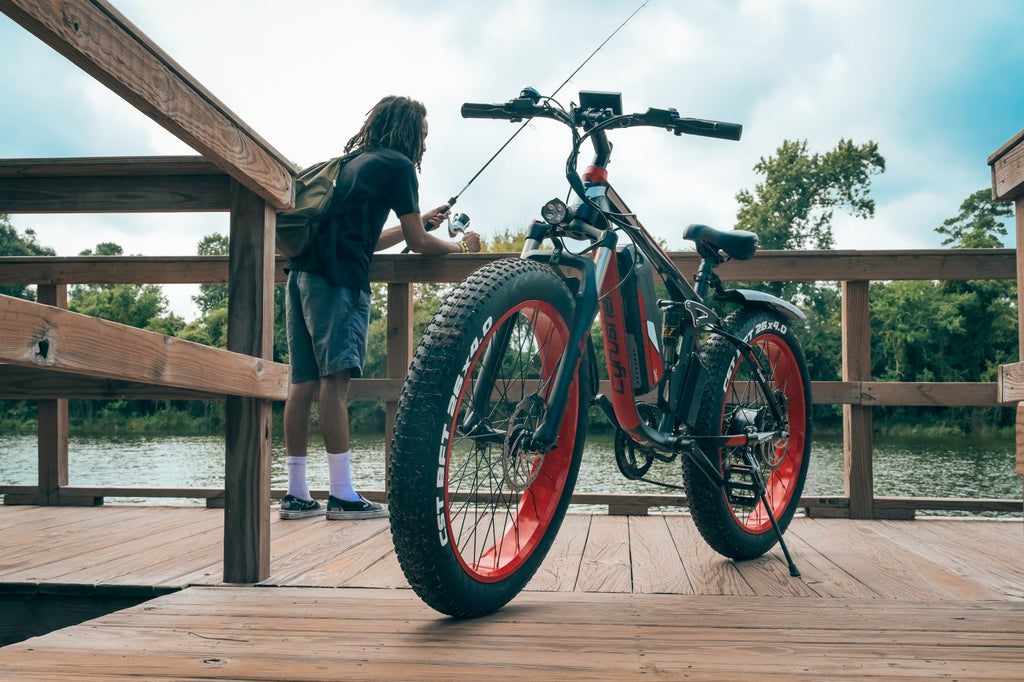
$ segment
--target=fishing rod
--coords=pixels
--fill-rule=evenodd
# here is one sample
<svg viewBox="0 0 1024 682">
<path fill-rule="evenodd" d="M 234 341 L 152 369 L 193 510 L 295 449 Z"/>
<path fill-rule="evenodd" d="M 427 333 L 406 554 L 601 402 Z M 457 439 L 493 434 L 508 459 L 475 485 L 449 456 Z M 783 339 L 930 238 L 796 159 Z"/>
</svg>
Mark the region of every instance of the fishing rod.
<svg viewBox="0 0 1024 682">
<path fill-rule="evenodd" d="M 596 47 L 552 93 L 548 98 L 554 98 L 618 32 L 622 30 L 632 19 L 637 14 L 649 4 L 650 0 L 644 0 L 639 7 L 635 10 Z M 461 190 L 447 201 L 446 205 L 450 211 L 458 199 L 483 172 L 531 122 L 532 118 L 528 118 L 522 124 L 471 178 Z M 469 222 L 469 218 L 464 213 L 457 216 L 455 226 L 449 218 L 449 236 L 453 237 L 457 234 L 464 231 Z M 540 94 L 536 91 L 529 88 L 540 99 Z"/>
</svg>

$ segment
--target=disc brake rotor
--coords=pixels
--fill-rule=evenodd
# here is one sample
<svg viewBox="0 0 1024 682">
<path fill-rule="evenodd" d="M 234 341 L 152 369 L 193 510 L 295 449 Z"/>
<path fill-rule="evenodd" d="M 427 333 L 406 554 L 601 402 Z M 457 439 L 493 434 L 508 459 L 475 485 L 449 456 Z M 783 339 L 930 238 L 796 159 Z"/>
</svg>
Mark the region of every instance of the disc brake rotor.
<svg viewBox="0 0 1024 682">
<path fill-rule="evenodd" d="M 527 451 L 524 444 L 530 434 L 536 431 L 543 418 L 545 411 L 544 401 L 537 394 L 526 397 L 518 403 L 510 418 L 502 453 L 503 480 L 512 491 L 520 493 L 526 490 L 537 477 L 543 464 L 544 454 L 536 450 Z"/>
</svg>

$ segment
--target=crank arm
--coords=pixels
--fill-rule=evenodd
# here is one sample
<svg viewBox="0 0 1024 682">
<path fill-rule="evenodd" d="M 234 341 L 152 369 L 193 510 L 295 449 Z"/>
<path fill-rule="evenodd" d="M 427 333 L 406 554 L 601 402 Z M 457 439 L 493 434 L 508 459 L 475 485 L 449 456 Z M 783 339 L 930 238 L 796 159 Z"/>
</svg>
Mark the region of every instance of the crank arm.
<svg viewBox="0 0 1024 682">
<path fill-rule="evenodd" d="M 724 447 L 743 447 L 753 445 L 757 445 L 772 441 L 781 440 L 787 438 L 789 434 L 784 431 L 767 431 L 765 432 L 759 432 L 712 437 L 704 437 L 696 438 L 702 446 L 710 449 L 714 449 Z"/>
<path fill-rule="evenodd" d="M 750 445 L 757 445 L 771 441 L 775 441 L 786 438 L 789 435 L 785 432 L 772 431 L 768 432 L 759 432 L 723 437 L 727 440 L 721 445 L 724 447 L 740 447 Z"/>
</svg>

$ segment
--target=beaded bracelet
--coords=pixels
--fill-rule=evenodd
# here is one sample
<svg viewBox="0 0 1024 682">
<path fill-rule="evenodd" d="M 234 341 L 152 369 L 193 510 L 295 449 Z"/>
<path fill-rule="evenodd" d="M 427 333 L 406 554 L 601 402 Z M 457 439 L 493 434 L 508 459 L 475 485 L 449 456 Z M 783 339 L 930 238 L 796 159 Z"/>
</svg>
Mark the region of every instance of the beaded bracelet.
<svg viewBox="0 0 1024 682">
<path fill-rule="evenodd" d="M 459 241 L 460 248 L 462 253 L 467 253 L 471 250 L 470 249 L 469 245 L 464 241 Z"/>
</svg>

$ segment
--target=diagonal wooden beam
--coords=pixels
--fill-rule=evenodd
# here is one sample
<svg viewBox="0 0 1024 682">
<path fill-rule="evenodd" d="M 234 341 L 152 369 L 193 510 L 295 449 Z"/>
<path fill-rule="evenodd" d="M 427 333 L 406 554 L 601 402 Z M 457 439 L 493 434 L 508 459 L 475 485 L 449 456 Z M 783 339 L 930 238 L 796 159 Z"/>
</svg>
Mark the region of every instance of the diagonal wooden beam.
<svg viewBox="0 0 1024 682">
<path fill-rule="evenodd" d="M 222 103 L 105 0 L 0 0 L 1 11 L 176 136 L 277 209 L 293 206 L 294 165 L 256 134 Z"/>
</svg>

